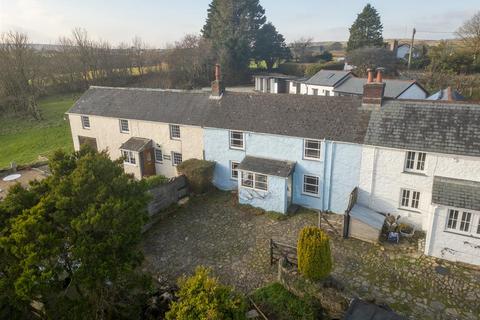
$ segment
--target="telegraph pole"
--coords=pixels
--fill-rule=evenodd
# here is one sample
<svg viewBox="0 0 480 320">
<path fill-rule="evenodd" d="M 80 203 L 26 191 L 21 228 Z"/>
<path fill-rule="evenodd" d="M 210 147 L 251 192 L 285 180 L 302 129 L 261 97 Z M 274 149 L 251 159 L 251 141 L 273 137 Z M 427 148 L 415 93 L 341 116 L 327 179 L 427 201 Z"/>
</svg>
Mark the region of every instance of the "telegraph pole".
<svg viewBox="0 0 480 320">
<path fill-rule="evenodd" d="M 410 47 L 409 53 L 408 66 L 408 70 L 410 70 L 412 57 L 413 51 L 414 42 L 416 31 L 415 27 L 414 29 L 413 27 L 412 37 Z"/>
</svg>

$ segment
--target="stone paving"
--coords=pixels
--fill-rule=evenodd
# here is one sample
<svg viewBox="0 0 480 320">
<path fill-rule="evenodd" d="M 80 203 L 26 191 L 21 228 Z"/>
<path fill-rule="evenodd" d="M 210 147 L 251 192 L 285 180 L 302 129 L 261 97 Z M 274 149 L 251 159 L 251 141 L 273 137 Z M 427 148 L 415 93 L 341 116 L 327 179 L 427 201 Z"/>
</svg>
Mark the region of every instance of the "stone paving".
<svg viewBox="0 0 480 320">
<path fill-rule="evenodd" d="M 236 199 L 232 194 L 217 192 L 207 196 L 193 198 L 184 208 L 173 211 L 171 215 L 154 226 L 145 234 L 144 249 L 146 259 L 144 268 L 173 283 L 181 274 L 191 274 L 197 265 L 210 266 L 222 282 L 233 285 L 240 291 L 247 293 L 276 279 L 276 267 L 271 267 L 269 259 L 269 239 L 273 239 L 295 245 L 299 230 L 308 225 L 316 225 L 319 216 L 303 209 L 297 214 L 282 220 L 274 216 L 236 205 Z M 349 295 L 375 300 L 379 303 L 386 303 L 396 311 L 413 319 L 480 319 L 480 271 L 423 256 L 413 246 L 373 245 L 351 239 L 345 240 L 331 233 L 331 243 L 335 266 L 333 275 L 344 283 Z"/>
</svg>

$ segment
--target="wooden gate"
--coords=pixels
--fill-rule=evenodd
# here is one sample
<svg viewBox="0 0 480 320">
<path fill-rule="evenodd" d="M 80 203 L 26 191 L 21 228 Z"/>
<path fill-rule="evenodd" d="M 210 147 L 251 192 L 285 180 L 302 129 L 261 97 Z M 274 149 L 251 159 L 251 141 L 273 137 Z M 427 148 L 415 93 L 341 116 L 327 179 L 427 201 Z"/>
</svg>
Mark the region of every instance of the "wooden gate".
<svg viewBox="0 0 480 320">
<path fill-rule="evenodd" d="M 275 241 L 272 239 L 270 239 L 270 258 L 271 266 L 278 262 L 281 258 L 285 258 L 288 262 L 294 265 L 298 265 L 297 250 L 298 249 L 294 246 Z"/>
</svg>

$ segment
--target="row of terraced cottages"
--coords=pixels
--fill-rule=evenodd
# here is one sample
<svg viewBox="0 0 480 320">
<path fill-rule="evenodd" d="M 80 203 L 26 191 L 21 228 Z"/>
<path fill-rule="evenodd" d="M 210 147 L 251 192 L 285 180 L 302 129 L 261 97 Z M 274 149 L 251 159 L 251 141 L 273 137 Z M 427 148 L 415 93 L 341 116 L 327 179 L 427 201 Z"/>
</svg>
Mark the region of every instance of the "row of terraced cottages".
<svg viewBox="0 0 480 320">
<path fill-rule="evenodd" d="M 373 212 L 397 215 L 427 233 L 425 254 L 442 258 L 480 265 L 480 105 L 437 101 L 392 100 L 383 98 L 385 83 L 370 82 L 365 85 L 363 97 L 327 97 L 300 95 L 277 95 L 257 93 L 235 93 L 225 91 L 219 79 L 212 83 L 212 92 L 174 91 L 150 89 L 91 87 L 68 112 L 75 150 L 88 143 L 99 150 L 107 150 L 113 160 L 123 156 L 125 171 L 141 178 L 152 175 L 163 175 L 170 177 L 177 175 L 176 166 L 184 160 L 194 158 L 216 161 L 213 184 L 224 190 L 238 190 L 239 202 L 286 214 L 292 205 L 344 214 L 353 189 L 359 190 L 355 211 L 364 216 Z"/>
</svg>

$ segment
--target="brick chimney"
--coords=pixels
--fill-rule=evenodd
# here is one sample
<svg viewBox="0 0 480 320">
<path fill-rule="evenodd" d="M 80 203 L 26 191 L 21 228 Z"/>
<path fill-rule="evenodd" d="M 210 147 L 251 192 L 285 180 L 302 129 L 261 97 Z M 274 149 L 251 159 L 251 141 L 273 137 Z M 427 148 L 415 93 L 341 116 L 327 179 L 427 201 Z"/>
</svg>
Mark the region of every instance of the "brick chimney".
<svg viewBox="0 0 480 320">
<path fill-rule="evenodd" d="M 362 107 L 372 109 L 376 109 L 381 107 L 384 96 L 385 85 L 386 85 L 383 81 L 383 74 L 384 68 L 377 68 L 376 82 L 375 80 L 374 82 L 373 71 L 374 70 L 368 69 L 368 75 L 367 82 L 364 86 L 363 94 Z"/>
<path fill-rule="evenodd" d="M 212 83 L 212 89 L 211 98 L 214 99 L 219 99 L 221 98 L 223 94 L 225 89 L 223 83 L 221 79 L 221 69 L 220 64 L 216 64 L 215 67 L 215 79 Z"/>
</svg>

